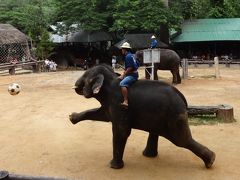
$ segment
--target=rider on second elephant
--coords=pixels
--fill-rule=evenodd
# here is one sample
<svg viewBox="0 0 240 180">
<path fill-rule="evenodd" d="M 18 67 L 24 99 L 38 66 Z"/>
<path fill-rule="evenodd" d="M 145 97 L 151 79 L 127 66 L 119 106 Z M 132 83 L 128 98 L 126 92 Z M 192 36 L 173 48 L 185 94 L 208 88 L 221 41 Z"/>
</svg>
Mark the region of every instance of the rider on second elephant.
<svg viewBox="0 0 240 180">
<path fill-rule="evenodd" d="M 157 48 L 158 43 L 156 39 L 156 36 L 154 35 L 152 35 L 151 40 L 152 40 L 151 45 L 150 49 L 151 48 L 152 49 Z"/>
</svg>

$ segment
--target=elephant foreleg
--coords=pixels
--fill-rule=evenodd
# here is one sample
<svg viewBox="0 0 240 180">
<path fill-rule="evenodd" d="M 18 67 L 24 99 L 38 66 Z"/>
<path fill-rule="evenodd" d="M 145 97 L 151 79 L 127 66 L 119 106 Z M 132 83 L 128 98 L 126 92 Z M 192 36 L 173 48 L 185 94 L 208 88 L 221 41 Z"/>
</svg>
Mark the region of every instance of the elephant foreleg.
<svg viewBox="0 0 240 180">
<path fill-rule="evenodd" d="M 157 67 L 155 67 L 154 70 L 154 80 L 158 80 Z"/>
<path fill-rule="evenodd" d="M 123 159 L 123 155 L 126 143 L 129 136 L 131 132 L 131 128 L 121 127 L 121 125 L 117 127 L 113 125 L 113 158 L 110 163 L 111 167 L 111 168 L 118 169 L 122 168 L 124 165 Z"/>
<path fill-rule="evenodd" d="M 152 68 L 146 68 L 145 71 L 145 79 L 150 79 L 151 69 Z"/>
<path fill-rule="evenodd" d="M 117 116 L 113 119 L 112 123 L 113 141 L 113 158 L 111 161 L 111 168 L 119 169 L 123 167 L 124 165 L 123 159 L 123 155 L 126 143 L 129 136 L 131 132 L 131 127 L 128 119 L 128 115 L 127 111 L 122 109 L 123 110 L 118 110 L 113 113 Z"/>
<path fill-rule="evenodd" d="M 108 122 L 110 121 L 108 117 L 106 115 L 104 110 L 102 109 L 104 108 L 96 108 L 92 109 L 89 110 L 85 111 L 84 111 L 80 113 L 73 113 L 70 115 L 69 116 L 70 121 L 74 124 L 75 124 L 81 121 L 86 120 L 90 120 L 103 121 Z"/>
<path fill-rule="evenodd" d="M 146 79 L 150 79 L 150 78 L 152 74 L 152 68 L 146 68 L 145 71 L 145 77 Z M 154 75 L 154 80 L 158 80 L 157 70 L 158 70 L 156 66 L 154 69 L 154 73 L 153 71 Z"/>
<path fill-rule="evenodd" d="M 147 157 L 156 157 L 158 153 L 158 140 L 159 136 L 157 134 L 149 133 L 148 139 L 146 147 L 143 152 L 143 155 Z"/>
</svg>

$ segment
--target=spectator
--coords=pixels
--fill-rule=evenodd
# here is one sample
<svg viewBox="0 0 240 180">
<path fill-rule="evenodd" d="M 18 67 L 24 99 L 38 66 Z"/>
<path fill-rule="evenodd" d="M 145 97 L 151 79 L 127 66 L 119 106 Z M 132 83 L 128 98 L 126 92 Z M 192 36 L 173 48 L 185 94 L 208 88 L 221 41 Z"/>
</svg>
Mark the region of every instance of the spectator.
<svg viewBox="0 0 240 180">
<path fill-rule="evenodd" d="M 117 61 L 116 60 L 116 56 L 112 56 L 112 67 L 115 72 L 115 70 Z"/>
</svg>

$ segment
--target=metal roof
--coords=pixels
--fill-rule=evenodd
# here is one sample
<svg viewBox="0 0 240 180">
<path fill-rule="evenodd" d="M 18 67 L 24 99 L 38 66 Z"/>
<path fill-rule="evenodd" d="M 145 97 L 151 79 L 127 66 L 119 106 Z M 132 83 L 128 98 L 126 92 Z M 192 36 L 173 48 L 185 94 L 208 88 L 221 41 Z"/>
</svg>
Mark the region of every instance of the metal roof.
<svg viewBox="0 0 240 180">
<path fill-rule="evenodd" d="M 240 41 L 240 18 L 228 18 L 224 19 L 200 19 L 185 21 L 182 26 L 182 31 L 179 35 L 172 39 L 172 42 L 190 42 L 211 41 Z"/>
<path fill-rule="evenodd" d="M 50 38 L 52 42 L 56 43 L 71 42 L 85 43 L 92 42 L 110 41 L 114 40 L 113 39 L 110 33 L 109 33 L 102 31 L 94 31 L 78 30 L 77 32 L 66 34 L 61 35 L 57 34 L 50 34 Z"/>
<path fill-rule="evenodd" d="M 109 33 L 102 31 L 90 31 L 84 30 L 80 30 L 77 32 L 72 34 L 69 38 L 68 42 L 80 42 L 84 43 L 93 42 L 110 41 L 114 40 L 113 39 L 110 33 Z"/>
<path fill-rule="evenodd" d="M 154 34 L 149 34 L 150 33 L 146 34 L 126 34 L 124 37 L 124 39 L 114 45 L 115 47 L 120 48 L 123 43 L 126 42 L 130 43 L 131 47 L 136 49 L 140 49 L 149 48 L 151 44 L 151 36 Z M 163 47 L 161 48 L 166 47 L 164 48 L 168 47 L 168 45 L 162 42 L 158 39 L 158 46 L 156 47 Z"/>
</svg>

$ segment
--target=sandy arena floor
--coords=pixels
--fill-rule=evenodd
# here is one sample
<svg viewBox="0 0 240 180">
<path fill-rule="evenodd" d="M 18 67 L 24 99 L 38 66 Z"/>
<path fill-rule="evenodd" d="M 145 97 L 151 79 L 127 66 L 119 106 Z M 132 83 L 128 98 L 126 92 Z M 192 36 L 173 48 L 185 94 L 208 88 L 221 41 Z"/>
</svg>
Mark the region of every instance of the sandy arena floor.
<svg viewBox="0 0 240 180">
<path fill-rule="evenodd" d="M 133 130 L 126 147 L 124 156 L 125 166 L 122 170 L 116 170 L 109 168 L 109 162 L 112 157 L 112 136 L 110 123 L 87 121 L 72 126 L 67 116 L 72 112 L 78 112 L 100 106 L 96 99 L 85 99 L 77 95 L 71 88 L 83 71 L 70 71 L 49 73 L 29 74 L 10 76 L 0 76 L 0 113 L 0 170 L 7 170 L 12 173 L 39 176 L 49 176 L 83 180 L 93 180 L 97 179 L 106 180 L 126 180 L 145 180 L 168 179 L 198 180 L 208 179 L 225 180 L 240 179 L 240 158 L 239 154 L 240 146 L 240 66 L 228 68 L 221 66 L 221 79 L 214 79 L 214 68 L 203 67 L 191 68 L 188 75 L 192 77 L 176 86 L 185 96 L 190 105 L 211 105 L 228 104 L 234 107 L 236 123 L 212 125 L 191 126 L 193 137 L 200 142 L 216 152 L 217 157 L 213 168 L 209 170 L 205 169 L 203 162 L 190 151 L 176 147 L 164 138 L 159 139 L 159 156 L 155 158 L 147 158 L 141 155 L 147 141 L 147 132 Z M 10 82 L 17 82 L 23 87 L 20 94 L 16 96 L 8 95 L 7 87 Z M 158 71 L 163 81 L 171 82 L 171 76 L 169 72 Z M 140 75 L 143 76 L 143 70 Z"/>
</svg>

